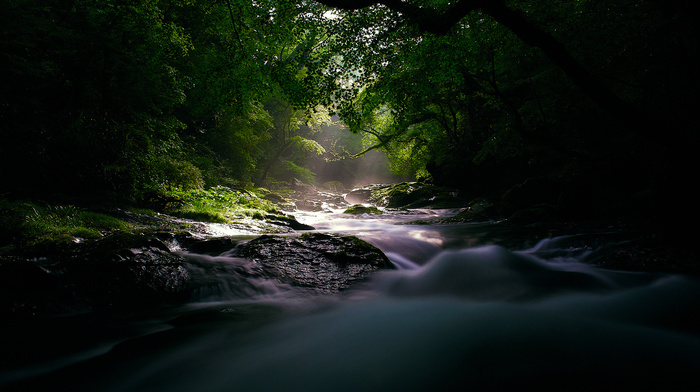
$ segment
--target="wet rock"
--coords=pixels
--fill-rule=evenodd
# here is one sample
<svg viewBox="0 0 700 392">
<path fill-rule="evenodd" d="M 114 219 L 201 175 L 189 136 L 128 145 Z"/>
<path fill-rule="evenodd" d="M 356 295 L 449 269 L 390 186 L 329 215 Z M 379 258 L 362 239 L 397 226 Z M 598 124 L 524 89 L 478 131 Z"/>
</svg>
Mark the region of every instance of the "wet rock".
<svg viewBox="0 0 700 392">
<path fill-rule="evenodd" d="M 407 222 L 406 224 L 447 224 L 456 223 L 479 222 L 495 221 L 501 218 L 498 211 L 494 204 L 485 200 L 474 200 L 467 208 L 463 209 L 454 216 L 445 218 L 425 219 Z"/>
<path fill-rule="evenodd" d="M 318 191 L 313 194 L 297 194 L 295 203 L 298 210 L 307 211 L 318 212 L 322 211 L 326 212 L 330 212 L 331 210 L 346 207 L 348 204 L 343 196 L 328 192 Z"/>
<path fill-rule="evenodd" d="M 234 248 L 238 243 L 238 241 L 230 237 L 213 237 L 215 238 L 196 239 L 183 244 L 189 252 L 212 255 L 218 255 Z"/>
<path fill-rule="evenodd" d="M 332 192 L 336 192 L 336 193 L 345 191 L 345 187 L 342 182 L 338 181 L 328 181 L 323 184 L 323 187 L 328 190 Z"/>
<path fill-rule="evenodd" d="M 305 200 L 299 200 L 295 202 L 296 207 L 298 210 L 305 211 L 317 212 L 323 210 L 323 207 L 322 202 L 315 200 L 309 200 L 303 199 Z"/>
<path fill-rule="evenodd" d="M 267 222 L 280 226 L 288 227 L 294 230 L 313 230 L 315 227 L 298 222 L 294 217 L 283 215 L 266 215 L 265 217 Z"/>
<path fill-rule="evenodd" d="M 372 196 L 372 189 L 366 188 L 360 189 L 355 189 L 349 192 L 345 197 L 346 201 L 351 204 L 356 204 L 369 203 Z"/>
<path fill-rule="evenodd" d="M 641 241 L 629 241 L 616 248 L 610 254 L 596 260 L 595 264 L 600 267 L 618 270 L 637 271 L 652 271 L 657 272 L 690 274 L 700 276 L 699 251 L 694 247 L 677 246 L 677 244 L 656 241 L 649 239 Z"/>
<path fill-rule="evenodd" d="M 343 196 L 338 194 L 328 192 L 324 192 L 320 191 L 322 192 L 318 192 L 317 199 L 321 201 L 324 207 L 324 210 L 331 209 L 337 209 L 347 207 L 348 203 Z"/>
<path fill-rule="evenodd" d="M 247 258 L 261 265 L 266 275 L 273 277 L 284 283 L 305 287 L 313 288 L 325 293 L 335 293 L 341 291 L 366 278 L 376 270 L 395 268 L 387 257 L 377 248 L 353 236 L 343 236 L 332 234 L 308 233 L 298 237 L 262 236 L 236 249 L 239 256 Z"/>
<path fill-rule="evenodd" d="M 271 202 L 278 206 L 281 210 L 290 212 L 296 209 L 295 203 L 292 201 L 278 194 L 272 192 L 264 188 L 258 188 L 258 191 L 261 195 L 263 199 Z"/>
<path fill-rule="evenodd" d="M 182 257 L 170 251 L 168 244 L 155 236 L 115 235 L 86 244 L 71 244 L 58 248 L 34 250 L 31 257 L 16 256 L 0 261 L 0 314 L 11 316 L 49 316 L 78 314 L 105 310 L 136 311 L 159 306 L 182 303 L 189 298 L 191 276 Z"/>
<path fill-rule="evenodd" d="M 360 204 L 357 204 L 350 207 L 343 212 L 349 214 L 357 215 L 368 214 L 381 215 L 383 212 L 376 207 L 372 206 L 364 206 Z"/>
<path fill-rule="evenodd" d="M 391 208 L 458 208 L 464 206 L 469 202 L 460 196 L 459 192 L 453 189 L 441 187 L 420 182 L 405 182 L 392 185 L 374 185 L 359 189 L 354 190 L 346 196 L 346 200 L 351 203 L 371 203 L 379 206 Z"/>
</svg>

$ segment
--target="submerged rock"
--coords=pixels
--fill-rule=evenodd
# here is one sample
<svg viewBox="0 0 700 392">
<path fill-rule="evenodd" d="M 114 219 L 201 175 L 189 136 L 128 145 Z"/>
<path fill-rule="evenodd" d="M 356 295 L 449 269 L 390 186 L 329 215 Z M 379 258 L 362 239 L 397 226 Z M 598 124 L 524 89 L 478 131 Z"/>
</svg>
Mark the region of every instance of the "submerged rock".
<svg viewBox="0 0 700 392">
<path fill-rule="evenodd" d="M 318 233 L 308 233 L 297 237 L 289 237 L 265 235 L 251 241 L 237 249 L 237 256 L 247 258 L 261 265 L 266 275 L 273 277 L 284 283 L 313 288 L 326 293 L 335 293 L 348 288 L 352 285 L 368 277 L 371 273 L 380 269 L 396 268 L 378 248 L 353 236 Z"/>
</svg>

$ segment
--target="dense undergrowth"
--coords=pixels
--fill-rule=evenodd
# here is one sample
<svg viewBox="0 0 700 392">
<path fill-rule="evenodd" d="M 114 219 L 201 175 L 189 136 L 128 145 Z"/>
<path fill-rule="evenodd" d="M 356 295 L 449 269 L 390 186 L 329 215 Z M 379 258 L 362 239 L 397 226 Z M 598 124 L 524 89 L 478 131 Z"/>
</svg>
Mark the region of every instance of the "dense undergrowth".
<svg viewBox="0 0 700 392">
<path fill-rule="evenodd" d="M 208 189 L 182 190 L 172 190 L 160 195 L 160 199 L 166 201 L 157 206 L 151 205 L 146 208 L 139 206 L 97 207 L 64 202 L 60 203 L 38 200 L 12 200 L 0 197 L 0 249 L 7 251 L 49 243 L 81 242 L 85 240 L 96 239 L 115 232 L 136 233 L 150 228 L 128 222 L 120 212 L 126 211 L 143 216 L 155 216 L 163 214 L 198 221 L 220 223 L 244 223 L 247 219 L 264 220 L 271 215 L 283 215 L 277 205 L 260 197 L 267 190 L 233 190 L 226 187 L 219 186 Z"/>
<path fill-rule="evenodd" d="M 78 241 L 82 239 L 92 239 L 101 237 L 104 233 L 118 230 L 128 231 L 133 229 L 133 225 L 107 214 L 90 210 L 73 205 L 65 204 L 56 204 L 40 201 L 19 200 L 15 201 L 0 199 L 0 244 L 4 247 L 21 247 L 35 245 L 46 242 L 57 242 Z"/>
<path fill-rule="evenodd" d="M 261 198 L 252 191 L 236 190 L 221 186 L 206 189 L 178 190 L 171 191 L 169 195 L 174 201 L 167 205 L 164 212 L 183 218 L 216 223 L 235 223 L 241 220 L 249 218 L 263 220 L 267 214 L 277 214 L 282 213 L 275 204 Z"/>
</svg>

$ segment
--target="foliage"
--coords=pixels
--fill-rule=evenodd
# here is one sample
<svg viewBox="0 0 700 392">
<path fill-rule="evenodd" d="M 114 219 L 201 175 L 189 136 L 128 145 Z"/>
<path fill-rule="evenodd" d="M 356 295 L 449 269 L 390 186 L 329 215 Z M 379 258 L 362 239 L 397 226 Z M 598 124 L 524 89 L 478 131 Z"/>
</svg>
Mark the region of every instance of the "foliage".
<svg viewBox="0 0 700 392">
<path fill-rule="evenodd" d="M 133 3 L 105 0 L 76 3 L 59 1 L 9 0 L 0 21 L 0 58 L 4 71 L 0 76 L 0 119 L 6 132 L 0 153 L 3 189 L 37 191 L 49 186 L 58 192 L 72 193 L 76 187 L 98 193 L 108 193 L 137 202 L 150 194 L 176 188 L 189 189 L 220 184 L 245 185 L 251 181 L 257 168 L 271 159 L 267 146 L 275 137 L 273 117 L 263 106 L 273 100 L 290 103 L 302 115 L 319 100 L 316 79 L 324 40 L 322 11 L 315 2 L 270 1 L 250 2 L 230 0 L 208 4 L 197 2 L 174 2 L 158 0 Z M 293 122 L 304 122 L 306 118 L 297 116 Z"/>
<path fill-rule="evenodd" d="M 205 189 L 196 189 L 187 191 L 181 190 L 172 191 L 171 196 L 180 202 L 169 206 L 165 212 L 184 218 L 220 223 L 232 223 L 249 218 L 262 219 L 268 214 L 279 214 L 280 210 L 272 203 L 266 200 L 262 199 L 247 191 L 235 190 L 221 186 Z"/>
<path fill-rule="evenodd" d="M 692 143 L 698 119 L 687 115 L 697 100 L 690 92 L 698 86 L 689 65 L 699 63 L 694 38 L 698 34 L 682 11 L 685 1 L 663 6 L 660 2 L 619 1 L 533 2 L 529 1 L 487 2 L 456 1 L 346 2 L 319 0 L 335 7 L 337 39 L 334 48 L 340 60 L 332 77 L 344 81 L 337 86 L 335 108 L 353 131 L 368 134 L 368 149 L 383 149 L 391 155 L 395 170 L 430 175 L 437 183 L 457 186 L 472 194 L 497 196 L 528 177 L 547 176 L 571 184 L 594 177 L 634 192 L 659 182 L 659 166 L 672 167 L 665 161 L 672 157 L 689 155 L 679 144 Z M 657 130 L 663 125 L 676 135 L 666 137 Z M 673 163 L 675 173 L 688 165 Z"/>
<path fill-rule="evenodd" d="M 280 0 L 195 2 L 94 0 L 89 2 L 6 0 L 0 20 L 0 119 L 3 141 L 0 145 L 0 182 L 3 192 L 34 195 L 46 191 L 145 204 L 156 199 L 166 203 L 220 185 L 236 188 L 257 184 L 341 180 L 348 186 L 358 181 L 359 163 L 341 159 L 378 150 L 388 153 L 394 172 L 432 179 L 435 183 L 457 186 L 476 195 L 498 195 L 528 177 L 555 177 L 570 186 L 589 177 L 639 190 L 684 178 L 699 120 L 690 114 L 697 105 L 698 77 L 697 27 L 686 9 L 688 2 L 585 0 L 567 2 L 523 1 L 394 1 Z M 206 219 L 230 220 L 229 211 L 216 207 Z M 354 135 L 336 126 L 338 114 Z M 334 175 L 320 172 L 327 159 Z"/>
<path fill-rule="evenodd" d="M 118 230 L 132 230 L 131 225 L 107 214 L 85 210 L 72 205 L 50 204 L 42 202 L 14 201 L 0 199 L 0 226 L 2 230 L 3 245 L 12 244 L 19 246 L 30 246 L 46 242 L 55 242 L 78 241 L 98 238 L 106 233 Z"/>
</svg>

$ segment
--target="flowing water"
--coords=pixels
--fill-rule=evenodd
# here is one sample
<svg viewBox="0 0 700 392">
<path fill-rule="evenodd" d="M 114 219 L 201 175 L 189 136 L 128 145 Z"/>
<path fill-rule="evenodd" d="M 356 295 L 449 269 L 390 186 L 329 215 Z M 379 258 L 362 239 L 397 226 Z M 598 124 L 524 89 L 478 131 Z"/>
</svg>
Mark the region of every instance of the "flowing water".
<svg viewBox="0 0 700 392">
<path fill-rule="evenodd" d="M 451 214 L 455 211 L 416 211 L 378 216 L 351 216 L 338 213 L 298 213 L 297 218 L 321 231 L 353 234 L 381 248 L 398 268 L 374 274 L 370 280 L 340 295 L 322 295 L 245 273 L 252 265 L 226 252 L 217 256 L 185 253 L 198 280 L 209 280 L 208 288 L 195 292 L 190 305 L 151 317 L 60 319 L 21 333 L 36 345 L 44 345 L 43 358 L 33 358 L 31 352 L 3 353 L 11 369 L 0 373 L 0 388 L 23 390 L 138 391 L 490 391 L 531 389 L 559 391 L 582 390 L 699 390 L 700 350 L 700 281 L 692 276 L 607 270 L 592 266 L 627 238 L 620 233 L 586 233 L 552 238 L 531 228 L 508 228 L 490 223 L 441 225 L 396 224 L 417 219 Z"/>
</svg>

